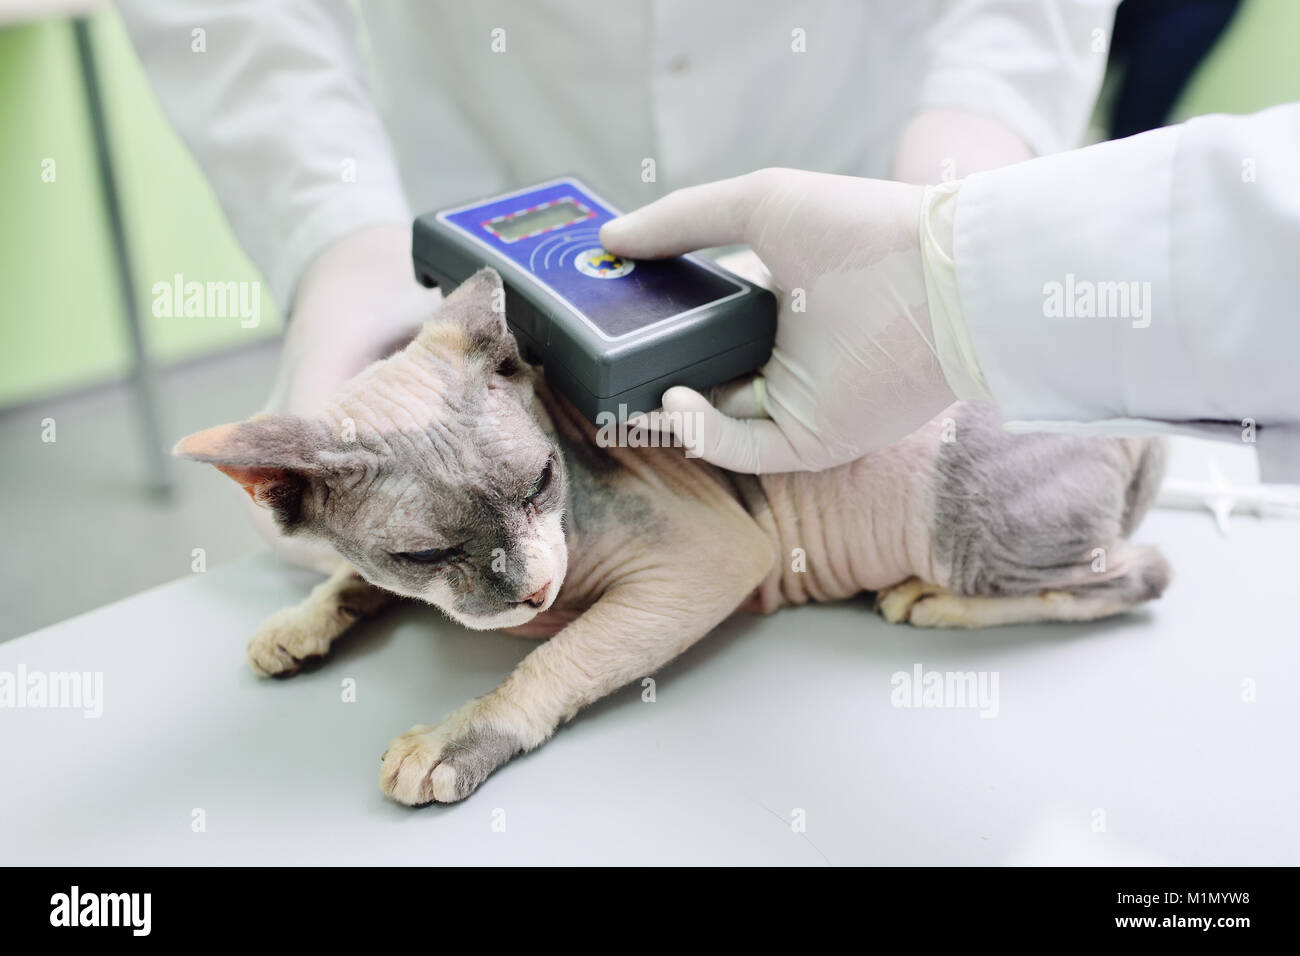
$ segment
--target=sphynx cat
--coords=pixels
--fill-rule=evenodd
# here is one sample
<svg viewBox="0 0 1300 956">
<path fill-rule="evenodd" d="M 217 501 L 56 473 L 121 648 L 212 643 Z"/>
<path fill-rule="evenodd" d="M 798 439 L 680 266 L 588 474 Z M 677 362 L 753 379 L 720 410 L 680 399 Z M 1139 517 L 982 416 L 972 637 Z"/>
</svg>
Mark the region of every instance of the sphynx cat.
<svg viewBox="0 0 1300 956">
<path fill-rule="evenodd" d="M 258 675 L 285 676 L 324 654 L 349 627 L 402 597 L 428 602 L 471 629 L 504 629 L 544 639 L 495 690 L 431 724 L 417 725 L 388 744 L 379 784 L 395 800 L 411 805 L 462 800 L 514 755 L 538 747 L 583 707 L 667 664 L 732 614 L 875 593 L 885 619 L 921 627 L 981 627 L 1033 621 L 1081 621 L 1117 614 L 1161 594 L 1170 572 L 1159 552 L 1127 541 L 1157 491 L 1165 452 L 1157 440 L 1008 434 L 990 409 L 957 404 L 905 440 L 843 466 L 818 473 L 747 476 L 723 472 L 673 447 L 612 447 L 522 359 L 504 320 L 500 276 L 485 268 L 450 294 L 408 347 L 356 375 L 313 417 L 266 415 L 192 434 L 177 445 L 177 454 L 216 465 L 273 516 L 281 535 L 327 547 L 335 569 L 304 601 L 271 617 L 252 639 L 248 657 Z"/>
</svg>

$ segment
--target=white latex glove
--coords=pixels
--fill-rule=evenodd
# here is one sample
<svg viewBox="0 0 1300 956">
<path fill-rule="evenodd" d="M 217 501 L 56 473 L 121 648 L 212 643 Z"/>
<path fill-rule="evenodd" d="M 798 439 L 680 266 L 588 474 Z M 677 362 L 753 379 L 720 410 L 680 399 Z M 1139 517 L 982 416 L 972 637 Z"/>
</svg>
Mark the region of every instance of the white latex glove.
<svg viewBox="0 0 1300 956">
<path fill-rule="evenodd" d="M 844 463 L 905 437 L 956 399 L 937 353 L 923 267 L 920 228 L 923 207 L 934 209 L 937 193 L 925 187 L 784 169 L 766 169 L 740 177 L 680 190 L 603 226 L 600 237 L 607 250 L 634 258 L 664 257 L 707 247 L 748 243 L 771 272 L 779 291 L 780 307 L 775 347 L 758 383 L 764 419 L 731 419 L 690 388 L 672 387 L 663 396 L 664 412 L 696 414 L 689 450 L 717 466 L 748 473 L 818 470 Z M 951 199 L 956 187 L 952 183 L 938 199 Z"/>
<path fill-rule="evenodd" d="M 922 184 L 954 181 L 978 172 L 1033 159 L 1033 153 L 1020 137 L 998 121 L 958 110 L 930 109 L 917 114 L 908 124 L 901 136 L 895 154 L 890 178 L 903 182 Z"/>
<path fill-rule="evenodd" d="M 338 387 L 368 365 L 406 345 L 439 304 L 442 292 L 423 288 L 414 277 L 410 254 L 410 226 L 404 222 L 360 229 L 328 247 L 313 260 L 298 283 L 287 328 L 277 379 L 266 410 L 284 413 L 309 414 L 316 410 Z"/>
</svg>

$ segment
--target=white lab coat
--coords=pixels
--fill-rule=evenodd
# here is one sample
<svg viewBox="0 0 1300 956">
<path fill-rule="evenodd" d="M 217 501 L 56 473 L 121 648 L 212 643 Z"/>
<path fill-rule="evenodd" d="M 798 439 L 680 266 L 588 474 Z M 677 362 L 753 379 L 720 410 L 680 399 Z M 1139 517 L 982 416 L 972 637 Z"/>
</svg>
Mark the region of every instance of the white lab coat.
<svg viewBox="0 0 1300 956">
<path fill-rule="evenodd" d="M 1256 443 L 1262 481 L 1300 483 L 1300 131 L 1300 103 L 1243 117 L 1211 115 L 1168 128 L 971 176 L 960 187 L 954 223 L 953 256 L 963 316 L 983 376 L 1002 413 L 1020 428 L 1109 432 L 1181 431 Z"/>
<path fill-rule="evenodd" d="M 1115 0 L 877 0 L 870 2 L 671 0 L 600 4 L 585 0 L 360 3 L 363 32 L 344 0 L 120 0 L 126 26 L 164 109 L 210 179 L 240 242 L 285 306 L 304 267 L 327 244 L 358 228 L 561 174 L 575 173 L 616 204 L 631 209 L 678 187 L 775 165 L 868 176 L 886 176 L 899 135 L 912 116 L 928 106 L 964 109 L 1000 120 L 1039 154 L 1075 146 L 1083 133 L 1103 72 Z"/>
</svg>

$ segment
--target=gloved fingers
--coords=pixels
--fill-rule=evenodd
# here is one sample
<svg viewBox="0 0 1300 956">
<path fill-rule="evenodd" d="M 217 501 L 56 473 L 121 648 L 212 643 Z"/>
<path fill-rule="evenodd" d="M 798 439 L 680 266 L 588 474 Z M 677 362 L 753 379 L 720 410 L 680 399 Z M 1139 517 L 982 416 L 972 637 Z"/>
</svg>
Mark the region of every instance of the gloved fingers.
<svg viewBox="0 0 1300 956">
<path fill-rule="evenodd" d="M 662 198 L 605 224 L 600 233 L 602 245 L 611 252 L 635 258 L 657 258 L 676 255 L 704 248 L 734 244 L 744 241 L 749 219 L 761 195 L 759 173 L 741 176 L 677 190 Z"/>
<path fill-rule="evenodd" d="M 714 407 L 727 416 L 740 419 L 752 419 L 770 417 L 765 407 L 766 382 L 762 375 L 754 373 L 711 388 L 707 392 L 707 398 Z"/>
<path fill-rule="evenodd" d="M 778 292 L 778 286 L 772 274 L 764 262 L 750 249 L 742 249 L 716 257 L 717 264 L 756 285 L 769 291 Z"/>
<path fill-rule="evenodd" d="M 684 387 L 675 387 L 668 390 L 663 397 L 664 412 L 672 416 L 674 432 L 686 447 L 691 456 L 700 457 L 710 464 L 736 472 L 752 474 L 792 471 L 805 469 L 800 455 L 775 423 L 765 419 L 734 419 L 719 411 L 700 393 Z"/>
<path fill-rule="evenodd" d="M 707 402 L 727 417 L 739 419 L 754 419 L 768 417 L 764 404 L 767 383 L 759 373 L 753 373 L 707 389 L 702 395 Z M 627 417 L 627 427 L 664 434 L 673 434 L 673 419 L 663 413 L 669 410 L 662 405 L 651 412 L 637 414 Z M 681 391 L 701 394 L 684 387 L 678 387 Z"/>
</svg>

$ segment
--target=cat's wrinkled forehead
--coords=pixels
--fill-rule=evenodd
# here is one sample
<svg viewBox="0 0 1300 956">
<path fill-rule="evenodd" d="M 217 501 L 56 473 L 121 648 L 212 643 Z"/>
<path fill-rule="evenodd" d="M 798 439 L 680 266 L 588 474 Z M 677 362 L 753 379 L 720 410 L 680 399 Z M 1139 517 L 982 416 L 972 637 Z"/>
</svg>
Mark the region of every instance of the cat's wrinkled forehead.
<svg viewBox="0 0 1300 956">
<path fill-rule="evenodd" d="M 555 455 L 552 441 L 530 414 L 531 388 L 508 380 L 490 386 L 460 364 L 436 359 L 423 349 L 412 349 L 387 361 L 337 401 L 331 415 L 342 434 L 348 428 L 366 465 L 327 478 L 328 492 L 319 496 L 318 525 L 339 543 L 360 539 L 387 552 L 404 552 L 427 547 L 508 547 L 524 533 L 521 504 Z"/>
<path fill-rule="evenodd" d="M 344 388 L 325 411 L 342 441 L 353 439 L 376 457 L 378 466 L 401 461 L 421 463 L 437 473 L 471 476 L 486 473 L 547 444 L 531 416 L 532 390 L 526 378 L 506 379 L 418 343 L 368 370 Z"/>
<path fill-rule="evenodd" d="M 435 445 L 444 455 L 472 464 L 466 457 L 489 452 L 502 441 L 504 430 L 527 429 L 532 384 L 504 318 L 504 292 L 499 275 L 485 268 L 467 280 L 446 298 L 437 312 L 403 350 L 363 371 L 343 386 L 325 411 L 344 433 L 351 427 L 390 437 L 396 444 L 416 439 Z"/>
</svg>

